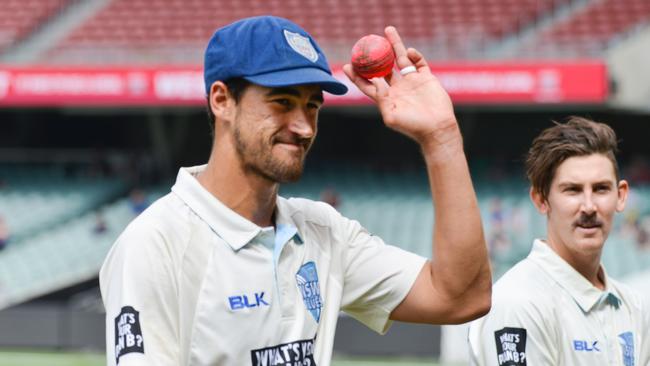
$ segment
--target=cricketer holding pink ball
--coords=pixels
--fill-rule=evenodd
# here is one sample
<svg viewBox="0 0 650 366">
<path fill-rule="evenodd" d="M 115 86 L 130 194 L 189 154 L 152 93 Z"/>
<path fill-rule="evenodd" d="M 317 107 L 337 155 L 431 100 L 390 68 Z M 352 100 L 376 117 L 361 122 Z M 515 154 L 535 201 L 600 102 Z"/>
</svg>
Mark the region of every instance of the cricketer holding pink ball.
<svg viewBox="0 0 650 366">
<path fill-rule="evenodd" d="M 299 180 L 304 160 L 317 132 L 317 118 L 323 102 L 322 90 L 341 95 L 348 89 L 332 76 L 324 54 L 308 33 L 287 19 L 265 16 L 241 20 L 218 30 L 209 41 L 205 57 L 205 86 L 214 129 L 213 148 L 207 165 L 180 169 L 173 191 L 153 204 L 127 227 L 114 245 L 101 270 L 100 283 L 106 310 L 107 361 L 109 365 L 330 365 L 336 321 L 342 309 L 378 332 L 386 332 L 392 320 L 429 323 L 454 323 L 467 321 L 486 313 L 490 307 L 491 277 L 477 203 L 468 171 L 460 133 L 448 95 L 432 75 L 423 56 L 413 49 L 405 49 L 394 27 L 385 31 L 395 50 L 398 65 L 406 75 L 368 81 L 357 76 L 348 64 L 343 68 L 352 81 L 378 105 L 386 125 L 413 138 L 422 149 L 430 179 L 435 208 L 433 262 L 385 243 L 325 203 L 278 197 L 279 183 Z"/>
</svg>

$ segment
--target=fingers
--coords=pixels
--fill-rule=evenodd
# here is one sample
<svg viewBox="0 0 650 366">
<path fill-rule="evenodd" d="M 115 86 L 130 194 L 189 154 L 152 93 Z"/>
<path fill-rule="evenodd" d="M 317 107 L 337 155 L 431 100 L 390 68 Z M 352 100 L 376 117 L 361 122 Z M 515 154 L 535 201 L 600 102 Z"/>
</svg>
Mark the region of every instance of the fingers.
<svg viewBox="0 0 650 366">
<path fill-rule="evenodd" d="M 385 77 L 384 78 L 388 85 L 392 85 L 396 82 L 401 79 L 401 76 L 398 69 L 398 71 L 394 71 Z"/>
<path fill-rule="evenodd" d="M 373 78 L 368 80 L 356 74 L 350 64 L 345 64 L 342 69 L 346 75 L 362 92 L 376 102 L 381 109 L 384 104 L 384 100 L 388 95 L 388 89 L 389 87 L 387 81 L 383 78 Z"/>
<path fill-rule="evenodd" d="M 418 71 L 430 74 L 430 69 L 426 60 L 420 52 L 413 48 L 406 49 L 404 44 L 396 28 L 392 26 L 387 26 L 385 30 L 386 37 L 393 47 L 396 59 L 396 64 L 399 71 L 409 66 L 415 66 Z M 402 78 L 401 75 L 395 75 L 398 73 L 393 73 L 387 80 L 390 85 Z"/>
<path fill-rule="evenodd" d="M 389 90 L 389 85 L 387 81 L 383 78 L 374 78 L 370 80 L 375 88 L 375 100 L 381 108 L 383 103 L 383 99 L 387 97 L 389 93 L 388 88 Z"/>
<path fill-rule="evenodd" d="M 413 48 L 408 48 L 406 52 L 411 63 L 407 66 L 415 66 L 417 73 L 431 75 L 431 71 L 425 58 L 420 52 Z M 403 75 L 399 72 L 393 72 L 385 78 L 388 84 L 388 85 L 392 85 L 409 75 Z"/>
<path fill-rule="evenodd" d="M 366 79 L 356 74 L 353 69 L 352 65 L 348 64 L 343 65 L 343 70 L 347 77 L 366 95 L 376 101 L 377 92 L 376 87 L 373 83 Z"/>
<path fill-rule="evenodd" d="M 413 48 L 409 48 L 407 51 L 407 55 L 409 59 L 413 64 L 419 72 L 431 73 L 431 71 L 427 62 L 423 55 L 420 52 Z"/>
<path fill-rule="evenodd" d="M 395 54 L 397 67 L 401 70 L 405 67 L 412 65 L 412 63 L 407 54 L 407 51 L 395 27 L 391 26 L 385 27 L 385 33 L 386 37 L 392 45 Z"/>
</svg>

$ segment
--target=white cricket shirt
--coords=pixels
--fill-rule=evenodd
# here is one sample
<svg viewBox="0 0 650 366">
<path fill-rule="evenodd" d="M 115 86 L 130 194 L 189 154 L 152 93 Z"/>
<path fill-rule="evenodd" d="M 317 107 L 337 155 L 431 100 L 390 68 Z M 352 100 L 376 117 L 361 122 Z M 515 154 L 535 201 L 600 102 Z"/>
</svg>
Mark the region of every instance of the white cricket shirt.
<svg viewBox="0 0 650 366">
<path fill-rule="evenodd" d="M 113 246 L 101 270 L 100 283 L 106 311 L 106 336 L 108 365 L 212 365 L 315 365 L 324 366 L 330 363 L 335 329 L 340 309 L 345 311 L 377 332 L 385 332 L 390 324 L 389 315 L 408 293 L 426 259 L 384 243 L 381 239 L 368 233 L 358 222 L 344 218 L 329 205 L 307 200 L 278 198 L 275 228 L 261 228 L 226 207 L 199 184 L 195 177 L 205 166 L 181 169 L 171 193 L 158 200 L 129 225 Z"/>
<path fill-rule="evenodd" d="M 609 278 L 603 270 L 606 287 L 604 291 L 597 288 L 560 257 L 544 241 L 536 240 L 529 256 L 516 265 L 499 279 L 493 288 L 492 308 L 489 314 L 471 323 L 469 333 L 471 365 L 592 366 L 608 365 L 627 366 L 649 366 L 650 360 L 650 309 L 628 288 Z"/>
</svg>

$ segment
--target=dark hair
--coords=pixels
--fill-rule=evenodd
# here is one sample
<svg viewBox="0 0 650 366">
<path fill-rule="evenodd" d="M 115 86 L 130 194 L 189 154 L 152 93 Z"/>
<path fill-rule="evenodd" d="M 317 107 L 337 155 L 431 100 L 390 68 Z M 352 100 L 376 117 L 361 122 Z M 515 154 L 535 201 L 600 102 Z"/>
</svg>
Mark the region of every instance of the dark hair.
<svg viewBox="0 0 650 366">
<path fill-rule="evenodd" d="M 527 176 L 531 183 L 533 190 L 540 194 L 543 201 L 547 200 L 553 178 L 559 165 L 569 158 L 576 156 L 584 156 L 594 154 L 603 154 L 613 163 L 617 181 L 619 177 L 619 170 L 615 155 L 618 151 L 616 134 L 608 125 L 580 117 L 572 116 L 564 123 L 558 123 L 554 121 L 555 126 L 548 128 L 535 138 L 526 158 L 526 170 Z"/>
<path fill-rule="evenodd" d="M 239 103 L 243 94 L 246 89 L 251 83 L 243 78 L 234 78 L 223 81 L 229 92 L 234 99 L 236 103 Z M 208 92 L 208 96 L 206 96 L 207 106 L 207 111 L 209 119 L 209 123 L 212 137 L 214 136 L 216 117 L 211 109 L 210 104 L 210 97 Z"/>
</svg>

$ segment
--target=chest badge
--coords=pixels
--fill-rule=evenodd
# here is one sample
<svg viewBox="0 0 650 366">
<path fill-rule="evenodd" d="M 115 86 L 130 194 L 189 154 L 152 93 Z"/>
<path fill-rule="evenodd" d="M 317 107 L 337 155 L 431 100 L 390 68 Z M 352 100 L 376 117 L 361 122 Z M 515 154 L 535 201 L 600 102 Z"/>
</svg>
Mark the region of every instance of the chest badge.
<svg viewBox="0 0 650 366">
<path fill-rule="evenodd" d="M 622 350 L 623 362 L 625 366 L 635 366 L 634 357 L 634 337 L 633 333 L 628 331 L 623 333 L 619 334 L 618 339 Z"/>
<path fill-rule="evenodd" d="M 317 270 L 314 262 L 308 262 L 301 267 L 296 274 L 296 280 L 298 288 L 303 298 L 304 303 L 307 309 L 318 323 L 319 323 L 322 306 L 322 297 L 321 299 L 319 284 Z"/>
</svg>

